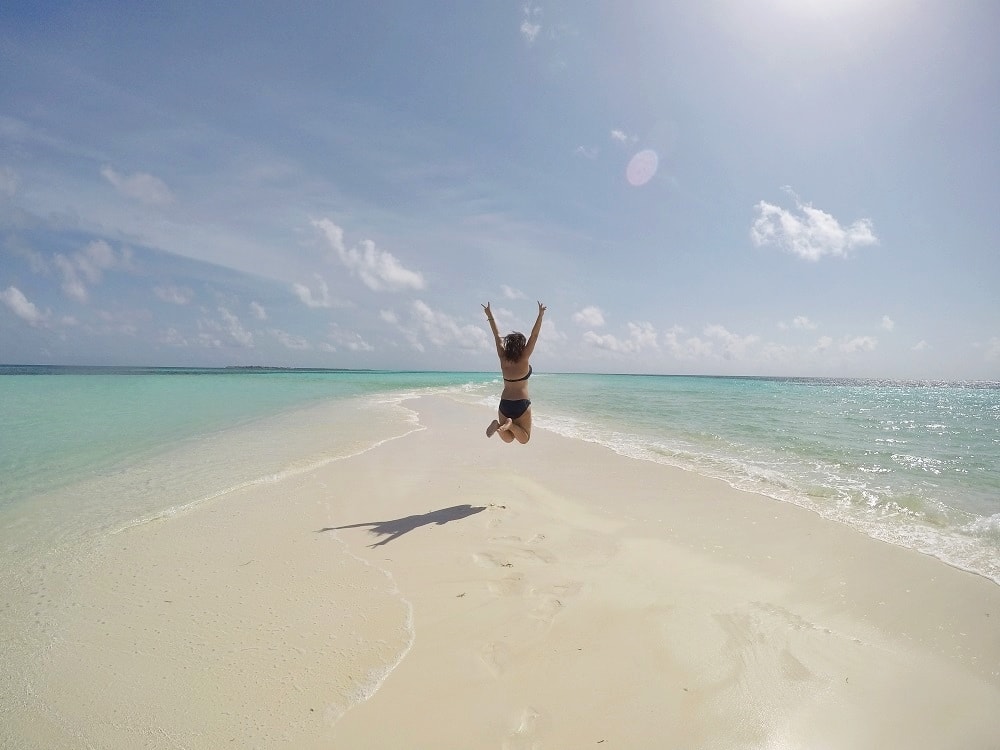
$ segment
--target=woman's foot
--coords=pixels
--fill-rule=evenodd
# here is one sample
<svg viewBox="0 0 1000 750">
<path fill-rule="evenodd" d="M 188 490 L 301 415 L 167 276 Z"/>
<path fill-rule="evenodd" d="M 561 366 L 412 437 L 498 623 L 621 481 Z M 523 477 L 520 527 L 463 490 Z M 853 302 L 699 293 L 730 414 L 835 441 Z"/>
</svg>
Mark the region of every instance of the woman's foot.
<svg viewBox="0 0 1000 750">
<path fill-rule="evenodd" d="M 486 434 L 487 437 L 491 437 L 498 431 L 505 431 L 509 430 L 512 424 L 512 419 L 508 418 L 505 423 L 501 425 L 497 420 L 493 420 L 487 429 Z"/>
</svg>

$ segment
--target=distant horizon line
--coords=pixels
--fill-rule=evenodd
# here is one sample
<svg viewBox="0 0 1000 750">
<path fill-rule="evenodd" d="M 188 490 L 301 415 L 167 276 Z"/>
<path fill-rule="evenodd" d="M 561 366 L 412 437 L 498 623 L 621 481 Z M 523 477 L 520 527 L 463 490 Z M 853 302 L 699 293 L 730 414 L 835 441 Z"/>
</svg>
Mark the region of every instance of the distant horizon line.
<svg viewBox="0 0 1000 750">
<path fill-rule="evenodd" d="M 0 363 L 0 370 L 30 369 L 44 369 L 124 371 L 187 370 L 223 372 L 311 372 L 356 373 L 443 374 L 495 374 L 493 370 L 474 370 L 453 369 L 443 370 L 406 368 L 402 369 L 264 365 L 106 365 Z M 871 376 L 770 375 L 691 373 L 593 372 L 575 371 L 553 371 L 537 370 L 535 375 L 551 375 L 635 377 L 707 378 L 742 380 L 765 380 L 831 382 L 882 382 L 896 384 L 942 385 L 987 385 L 1000 387 L 1000 380 L 978 378 L 959 379 Z"/>
</svg>

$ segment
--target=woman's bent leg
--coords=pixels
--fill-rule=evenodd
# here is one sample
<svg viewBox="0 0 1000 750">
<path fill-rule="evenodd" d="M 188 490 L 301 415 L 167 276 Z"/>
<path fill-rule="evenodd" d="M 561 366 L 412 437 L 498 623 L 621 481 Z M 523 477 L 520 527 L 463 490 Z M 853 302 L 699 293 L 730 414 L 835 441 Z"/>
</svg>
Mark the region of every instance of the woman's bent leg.
<svg viewBox="0 0 1000 750">
<path fill-rule="evenodd" d="M 497 431 L 500 437 L 506 444 L 514 441 L 515 437 L 511 432 L 510 429 L 513 425 L 512 420 L 501 413 L 498 412 L 498 422 L 499 426 Z"/>
<path fill-rule="evenodd" d="M 523 415 L 512 421 L 512 424 L 506 429 L 506 434 L 512 434 L 514 438 L 521 444 L 525 444 L 529 441 L 532 423 L 530 407 Z"/>
</svg>

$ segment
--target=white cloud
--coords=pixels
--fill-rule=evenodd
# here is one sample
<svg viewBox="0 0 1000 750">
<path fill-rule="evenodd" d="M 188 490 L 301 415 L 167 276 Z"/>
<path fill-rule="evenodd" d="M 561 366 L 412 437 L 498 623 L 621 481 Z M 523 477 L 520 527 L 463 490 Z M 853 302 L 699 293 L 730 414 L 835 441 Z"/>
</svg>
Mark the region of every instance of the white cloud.
<svg viewBox="0 0 1000 750">
<path fill-rule="evenodd" d="M 222 341 L 217 337 L 213 331 L 209 330 L 203 330 L 199 332 L 196 341 L 197 343 L 204 348 L 213 349 L 219 349 L 223 347 Z"/>
<path fill-rule="evenodd" d="M 358 276 L 366 286 L 375 291 L 394 291 L 409 288 L 420 290 L 426 288 L 423 276 L 418 272 L 407 269 L 389 252 L 377 249 L 371 240 L 362 240 L 359 247 L 347 249 L 343 239 L 343 230 L 329 219 L 321 219 L 312 222 L 323 234 L 341 262 L 352 272 Z"/>
<path fill-rule="evenodd" d="M 93 285 L 100 282 L 104 271 L 116 268 L 128 267 L 131 263 L 131 252 L 125 249 L 117 256 L 108 243 L 103 240 L 97 240 L 89 243 L 84 249 L 69 256 L 58 254 L 53 259 L 63 278 L 62 289 L 68 296 L 81 302 L 86 302 L 88 298 L 87 284 Z"/>
<path fill-rule="evenodd" d="M 228 333 L 236 342 L 244 346 L 253 347 L 253 334 L 245 330 L 237 316 L 225 308 L 220 307 L 219 312 L 225 322 Z"/>
<path fill-rule="evenodd" d="M 294 335 L 277 328 L 270 328 L 267 332 L 282 344 L 282 345 L 291 350 L 307 350 L 311 348 L 309 342 L 303 337 Z"/>
<path fill-rule="evenodd" d="M 584 342 L 592 346 L 614 352 L 621 352 L 626 351 L 626 342 L 621 341 L 612 334 L 598 334 L 592 331 L 586 331 L 583 336 Z"/>
<path fill-rule="evenodd" d="M 884 315 L 881 322 L 881 328 L 887 331 L 893 331 L 895 326 L 895 322 L 888 316 Z"/>
<path fill-rule="evenodd" d="M 163 301 L 178 305 L 187 305 L 193 300 L 193 292 L 188 288 L 169 285 L 162 285 L 154 288 L 154 294 Z"/>
<path fill-rule="evenodd" d="M 761 200 L 755 208 L 758 214 L 750 230 L 752 242 L 758 247 L 772 245 L 809 260 L 816 261 L 825 256 L 845 257 L 855 248 L 878 244 L 870 219 L 861 219 L 844 228 L 833 216 L 808 204 L 802 204 L 796 196 L 792 193 L 799 215 L 780 207 Z"/>
<path fill-rule="evenodd" d="M 85 285 L 79 277 L 75 266 L 71 259 L 66 256 L 58 253 L 54 258 L 55 265 L 63 275 L 62 289 L 66 295 L 80 302 L 86 302 L 88 298 L 88 293 Z"/>
<path fill-rule="evenodd" d="M 637 323 L 630 322 L 627 324 L 629 331 L 628 337 L 619 338 L 611 334 L 599 334 L 593 331 L 584 332 L 583 338 L 584 342 L 594 347 L 618 353 L 636 353 L 645 348 L 658 348 L 657 333 L 652 324 L 647 322 Z"/>
<path fill-rule="evenodd" d="M 159 342 L 170 346 L 183 347 L 188 347 L 188 342 L 175 328 L 171 327 L 166 330 L 159 338 Z"/>
<path fill-rule="evenodd" d="M 657 336 L 657 332 L 651 323 L 647 322 L 636 323 L 630 322 L 627 325 L 629 329 L 629 340 L 635 343 L 638 349 L 658 347 Z"/>
<path fill-rule="evenodd" d="M 524 299 L 525 295 L 520 291 L 515 289 L 505 284 L 500 286 L 503 296 L 507 299 Z"/>
<path fill-rule="evenodd" d="M 48 317 L 47 313 L 41 312 L 35 304 L 28 300 L 24 294 L 17 288 L 9 285 L 0 295 L 0 300 L 18 317 L 35 327 L 44 324 Z"/>
<path fill-rule="evenodd" d="M 740 360 L 745 358 L 748 349 L 760 341 L 759 337 L 754 334 L 743 336 L 730 332 L 722 326 L 717 324 L 710 324 L 702 331 L 706 337 L 719 342 L 721 349 L 721 356 L 728 360 Z"/>
<path fill-rule="evenodd" d="M 792 322 L 792 327 L 798 330 L 814 330 L 817 328 L 817 324 L 805 316 L 796 316 Z"/>
<path fill-rule="evenodd" d="M 575 154 L 591 160 L 596 159 L 600 153 L 599 149 L 595 147 L 588 147 L 581 145 L 574 150 Z"/>
<path fill-rule="evenodd" d="M 523 18 L 520 28 L 520 32 L 523 38 L 530 44 L 534 43 L 538 36 L 542 27 L 537 21 L 541 14 L 541 8 L 530 4 L 523 5 Z"/>
<path fill-rule="evenodd" d="M 112 334 L 117 335 L 122 334 L 134 336 L 137 334 L 139 329 L 136 323 L 136 317 L 147 317 L 141 313 L 125 311 L 119 311 L 115 312 L 106 310 L 99 310 L 96 317 L 103 322 L 103 326 L 93 329 L 105 334 Z"/>
<path fill-rule="evenodd" d="M 877 346 L 877 339 L 870 336 L 858 336 L 851 338 L 844 338 L 840 344 L 840 350 L 846 353 L 855 353 L 861 351 L 873 351 Z"/>
<path fill-rule="evenodd" d="M 399 321 L 398 317 L 393 310 L 381 310 L 379 314 L 381 319 L 385 322 L 394 325 L 398 325 Z"/>
<path fill-rule="evenodd" d="M 921 340 L 912 347 L 912 350 L 918 352 L 927 350 L 931 348 L 929 343 L 925 340 Z"/>
<path fill-rule="evenodd" d="M 343 330 L 338 324 L 331 323 L 329 337 L 332 342 L 330 350 L 337 351 L 338 346 L 354 352 L 369 352 L 375 349 L 361 337 L 360 334 Z"/>
<path fill-rule="evenodd" d="M 217 308 L 221 319 L 221 323 L 214 321 L 204 321 L 205 327 L 214 332 L 227 334 L 232 341 L 243 347 L 253 348 L 254 342 L 252 333 L 243 328 L 242 324 L 238 317 L 226 308 L 221 306 Z"/>
<path fill-rule="evenodd" d="M 128 175 L 122 175 L 109 166 L 105 166 L 101 171 L 102 176 L 118 190 L 121 194 L 149 205 L 164 206 L 171 204 L 174 200 L 173 194 L 163 181 L 156 177 L 146 173 L 138 172 Z"/>
<path fill-rule="evenodd" d="M 411 317 L 413 325 L 410 329 L 405 331 L 414 347 L 423 352 L 423 339 L 438 347 L 456 346 L 462 349 L 488 349 L 491 343 L 486 331 L 480 326 L 460 323 L 445 313 L 434 310 L 420 299 L 411 304 Z"/>
<path fill-rule="evenodd" d="M 257 319 L 261 321 L 266 321 L 268 317 L 267 313 L 264 307 L 255 301 L 251 301 L 250 306 L 252 312 Z"/>
<path fill-rule="evenodd" d="M 626 144 L 635 143 L 638 141 L 638 137 L 634 135 L 631 135 L 620 129 L 614 129 L 610 131 L 610 138 L 619 143 Z"/>
<path fill-rule="evenodd" d="M 588 306 L 573 314 L 572 320 L 580 325 L 592 327 L 601 327 L 606 323 L 601 309 L 595 306 Z"/>
<path fill-rule="evenodd" d="M 817 341 L 811 351 L 816 352 L 824 352 L 829 350 L 834 344 L 832 337 L 826 336 L 822 336 Z"/>
<path fill-rule="evenodd" d="M 330 308 L 337 306 L 330 296 L 328 287 L 325 281 L 319 274 L 315 274 L 318 284 L 318 291 L 314 294 L 312 290 L 304 284 L 294 283 L 292 288 L 297 297 L 308 307 L 313 309 L 322 308 Z"/>
<path fill-rule="evenodd" d="M 712 352 L 712 345 L 696 336 L 683 336 L 686 332 L 684 328 L 679 326 L 674 326 L 663 334 L 664 344 L 672 356 L 678 359 L 690 360 L 710 356 Z"/>
</svg>

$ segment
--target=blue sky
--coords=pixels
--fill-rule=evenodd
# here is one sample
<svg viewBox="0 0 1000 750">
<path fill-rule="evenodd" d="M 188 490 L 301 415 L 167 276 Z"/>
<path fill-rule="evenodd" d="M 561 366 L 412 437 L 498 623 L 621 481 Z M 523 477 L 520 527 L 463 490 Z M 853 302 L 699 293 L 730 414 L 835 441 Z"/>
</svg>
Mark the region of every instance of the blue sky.
<svg viewBox="0 0 1000 750">
<path fill-rule="evenodd" d="M 558 2 L 101 3 L 8 1 L 0 6 L 0 363 L 246 365 L 481 370 L 497 366 L 480 304 L 491 300 L 501 329 L 529 331 L 539 299 L 550 307 L 533 363 L 549 371 L 1000 379 L 1000 51 L 1000 5 L 990 0 L 791 0 L 600 3 Z"/>
</svg>

